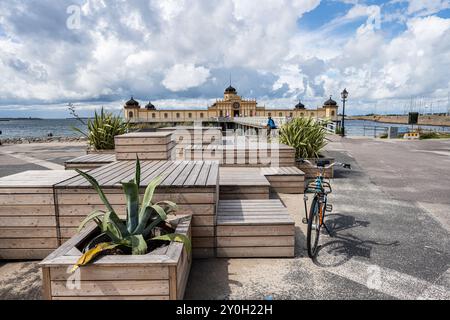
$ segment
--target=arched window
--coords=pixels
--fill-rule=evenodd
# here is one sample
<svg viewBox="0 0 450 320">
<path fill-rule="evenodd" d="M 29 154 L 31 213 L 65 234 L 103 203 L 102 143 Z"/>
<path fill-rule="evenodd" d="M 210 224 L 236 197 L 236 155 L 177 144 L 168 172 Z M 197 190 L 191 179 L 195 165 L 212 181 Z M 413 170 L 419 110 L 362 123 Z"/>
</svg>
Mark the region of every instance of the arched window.
<svg viewBox="0 0 450 320">
<path fill-rule="evenodd" d="M 133 112 L 131 111 L 130 110 L 128 114 L 129 118 L 133 118 Z"/>
<path fill-rule="evenodd" d="M 270 113 L 269 111 L 268 116 L 271 117 L 271 112 Z"/>
<path fill-rule="evenodd" d="M 223 117 L 223 110 L 220 110 L 219 115 L 221 117 Z"/>
<path fill-rule="evenodd" d="M 200 113 L 200 118 L 203 118 L 204 116 L 204 114 L 202 113 Z"/>
<path fill-rule="evenodd" d="M 176 118 L 180 118 L 180 113 L 176 113 Z"/>
<path fill-rule="evenodd" d="M 250 110 L 250 115 L 252 118 L 253 114 L 253 110 Z"/>
<path fill-rule="evenodd" d="M 293 117 L 293 113 L 291 111 L 289 116 L 292 118 Z"/>
<path fill-rule="evenodd" d="M 331 111 L 331 116 L 335 116 L 335 111 Z"/>
<path fill-rule="evenodd" d="M 302 113 L 301 111 L 300 116 L 303 117 L 304 115 L 303 111 Z"/>
<path fill-rule="evenodd" d="M 311 117 L 314 117 L 315 115 L 313 111 L 311 114 Z"/>
<path fill-rule="evenodd" d="M 154 113 L 152 113 L 152 118 L 156 118 L 156 114 Z"/>
<path fill-rule="evenodd" d="M 164 118 L 168 118 L 168 114 L 166 113 L 164 113 Z"/>
<path fill-rule="evenodd" d="M 188 117 L 191 118 L 192 118 L 192 113 L 188 113 Z"/>
<path fill-rule="evenodd" d="M 282 117 L 283 116 L 282 113 L 283 112 L 279 112 L 279 117 Z"/>
</svg>

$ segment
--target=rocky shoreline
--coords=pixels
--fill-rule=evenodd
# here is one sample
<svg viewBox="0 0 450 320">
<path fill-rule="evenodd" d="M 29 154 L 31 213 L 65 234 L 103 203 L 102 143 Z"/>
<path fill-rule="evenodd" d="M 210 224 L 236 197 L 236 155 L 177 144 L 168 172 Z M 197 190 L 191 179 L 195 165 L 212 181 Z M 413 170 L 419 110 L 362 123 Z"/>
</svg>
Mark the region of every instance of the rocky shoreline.
<svg viewBox="0 0 450 320">
<path fill-rule="evenodd" d="M 71 142 L 86 141 L 88 140 L 84 137 L 24 137 L 20 138 L 7 138 L 1 139 L 0 137 L 0 145 L 22 144 L 37 143 L 63 142 Z"/>
</svg>

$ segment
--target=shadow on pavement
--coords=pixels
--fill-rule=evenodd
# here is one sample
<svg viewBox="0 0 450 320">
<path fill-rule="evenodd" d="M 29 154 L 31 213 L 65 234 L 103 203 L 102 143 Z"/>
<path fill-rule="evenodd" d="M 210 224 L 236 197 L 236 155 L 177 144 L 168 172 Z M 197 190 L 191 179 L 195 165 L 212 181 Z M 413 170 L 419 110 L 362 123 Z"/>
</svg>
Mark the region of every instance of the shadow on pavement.
<svg viewBox="0 0 450 320">
<path fill-rule="evenodd" d="M 345 263 L 354 257 L 361 257 L 369 259 L 371 256 L 372 247 L 376 246 L 395 246 L 400 245 L 398 241 L 384 243 L 371 240 L 364 240 L 354 235 L 348 234 L 342 235 L 337 233 L 357 227 L 368 227 L 370 223 L 369 221 L 358 220 L 351 216 L 335 213 L 328 215 L 327 226 L 331 233 L 330 241 L 322 245 L 318 249 L 317 255 L 313 260 L 315 264 L 321 267 L 336 267 Z"/>
</svg>

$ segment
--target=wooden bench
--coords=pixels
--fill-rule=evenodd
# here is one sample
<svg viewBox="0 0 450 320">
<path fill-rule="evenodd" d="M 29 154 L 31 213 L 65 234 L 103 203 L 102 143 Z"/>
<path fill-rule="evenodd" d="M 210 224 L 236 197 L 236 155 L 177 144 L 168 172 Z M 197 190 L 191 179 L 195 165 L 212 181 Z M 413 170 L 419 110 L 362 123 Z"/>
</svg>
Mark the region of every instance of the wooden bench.
<svg viewBox="0 0 450 320">
<path fill-rule="evenodd" d="M 217 257 L 294 257 L 295 238 L 294 223 L 287 210 L 279 199 L 272 200 L 220 200 L 217 213 L 217 249 L 216 253 Z"/>
<path fill-rule="evenodd" d="M 222 200 L 254 199 L 269 199 L 270 191 L 270 182 L 259 172 L 259 168 L 226 167 L 220 167 L 219 172 L 219 195 L 220 193 L 219 199 Z"/>
<path fill-rule="evenodd" d="M 216 203 L 218 199 L 218 192 L 219 168 L 218 163 L 212 162 L 164 161 L 141 161 L 141 194 L 143 194 L 148 183 L 158 176 L 163 177 L 163 181 L 156 190 L 153 201 L 168 200 L 175 202 L 178 206 L 177 217 L 188 214 L 193 216 L 192 221 L 193 251 L 194 257 L 214 257 L 214 247 L 215 241 L 214 232 L 216 213 Z M 79 224 L 87 215 L 95 209 L 105 209 L 99 197 L 86 180 L 80 176 L 76 176 L 55 186 L 58 214 L 62 240 L 65 241 L 74 235 Z M 96 178 L 116 211 L 120 216 L 124 217 L 126 210 L 125 206 L 126 202 L 120 182 L 133 179 L 135 170 L 135 161 L 117 161 L 99 168 L 91 170 L 89 174 Z"/>
<path fill-rule="evenodd" d="M 97 168 L 116 161 L 116 158 L 114 154 L 88 154 L 66 161 L 65 164 L 65 170 L 73 169 L 88 170 Z"/>
<path fill-rule="evenodd" d="M 302 194 L 304 192 L 305 184 L 305 174 L 301 170 L 296 167 L 266 167 L 260 169 L 261 174 L 267 178 L 270 183 L 270 187 L 272 192 L 283 193 L 298 194 Z"/>
<path fill-rule="evenodd" d="M 174 159 L 175 148 L 176 143 L 173 141 L 171 132 L 134 132 L 121 135 L 115 136 L 115 144 L 116 160 L 135 160 L 137 155 L 142 160 L 167 160 Z"/>
<path fill-rule="evenodd" d="M 221 144 L 222 134 L 221 127 L 206 127 L 184 126 L 176 126 L 174 127 L 157 128 L 157 132 L 171 132 L 173 140 L 179 145 L 184 145 L 203 144 L 207 145 L 212 144 Z"/>
<path fill-rule="evenodd" d="M 43 170 L 41 171 L 28 171 L 0 178 L 0 260 L 27 260 L 42 259 L 58 247 L 60 243 L 57 234 L 57 222 L 54 202 L 54 185 L 77 174 L 73 171 L 55 170 Z"/>
<path fill-rule="evenodd" d="M 295 166 L 295 149 L 284 144 L 280 144 L 248 143 L 250 144 L 212 145 L 187 145 L 184 149 L 184 160 L 215 160 L 220 161 L 220 166 L 233 166 L 258 167 L 275 166 L 279 167 L 290 166 Z"/>
</svg>

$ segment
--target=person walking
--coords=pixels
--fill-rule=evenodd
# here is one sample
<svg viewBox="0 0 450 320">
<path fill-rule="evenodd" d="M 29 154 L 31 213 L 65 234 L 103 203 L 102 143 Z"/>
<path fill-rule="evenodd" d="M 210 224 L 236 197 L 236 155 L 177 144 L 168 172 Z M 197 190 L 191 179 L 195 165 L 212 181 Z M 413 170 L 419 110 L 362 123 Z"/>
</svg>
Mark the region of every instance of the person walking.
<svg viewBox="0 0 450 320">
<path fill-rule="evenodd" d="M 276 129 L 277 128 L 275 123 L 273 119 L 272 119 L 270 115 L 268 118 L 267 127 L 267 136 L 270 137 L 271 135 L 271 133 L 272 129 Z"/>
</svg>

